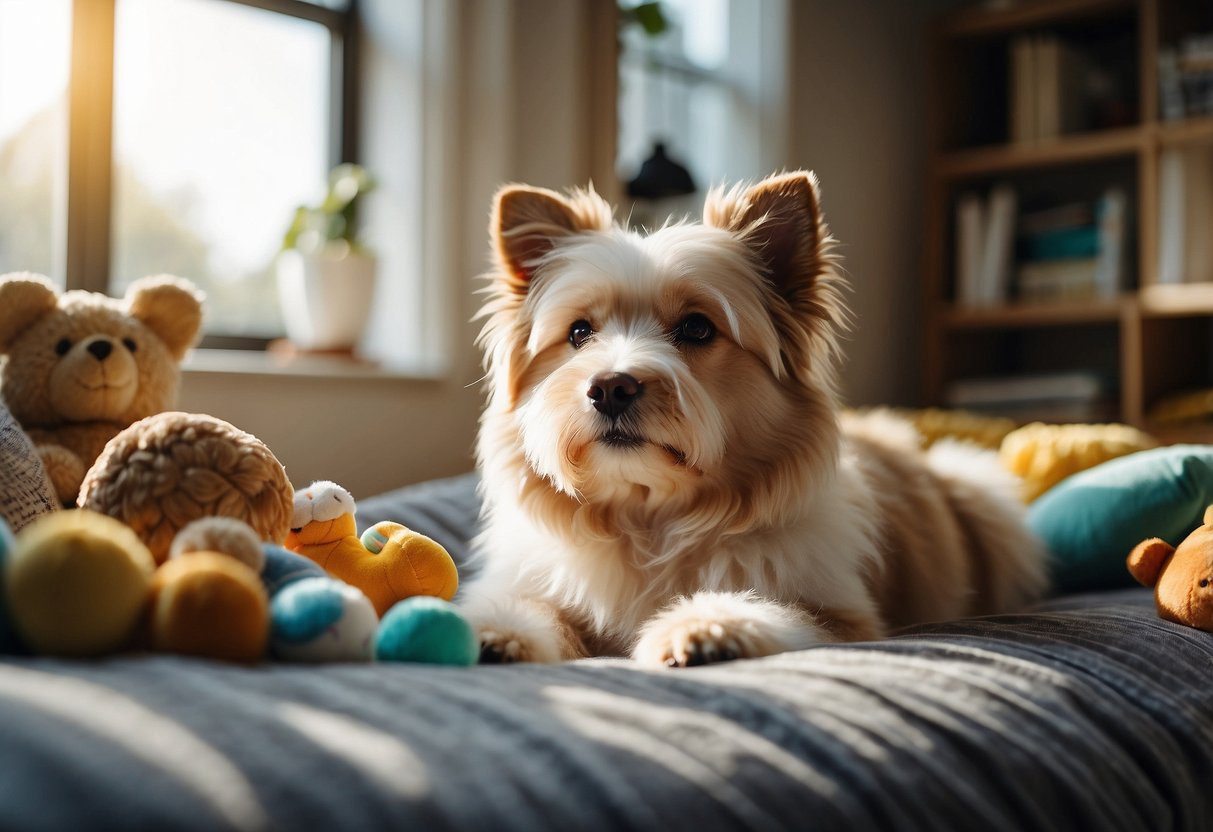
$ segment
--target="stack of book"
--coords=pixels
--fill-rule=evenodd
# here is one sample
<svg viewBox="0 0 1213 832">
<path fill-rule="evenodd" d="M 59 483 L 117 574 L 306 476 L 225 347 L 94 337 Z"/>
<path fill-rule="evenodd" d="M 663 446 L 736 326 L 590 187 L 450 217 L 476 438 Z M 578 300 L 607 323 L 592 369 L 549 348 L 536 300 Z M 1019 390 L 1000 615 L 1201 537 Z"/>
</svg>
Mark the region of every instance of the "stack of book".
<svg viewBox="0 0 1213 832">
<path fill-rule="evenodd" d="M 1086 372 L 1059 372 L 1046 374 L 960 379 L 950 384 L 946 393 L 947 406 L 954 408 L 1008 417 L 1020 421 L 1044 421 L 1067 422 L 1098 421 L 1101 417 L 1101 405 L 1106 393 L 1105 385 L 1097 374 Z"/>
<path fill-rule="evenodd" d="M 956 209 L 956 300 L 959 305 L 967 307 L 986 307 L 999 305 L 1007 300 L 1013 255 L 1017 198 L 1013 188 L 1003 185 L 993 188 L 987 201 L 974 192 L 960 195 Z"/>
<path fill-rule="evenodd" d="M 1077 202 L 1025 214 L 1020 218 L 1015 279 L 1015 295 L 1021 302 L 1036 303 L 1114 298 L 1123 288 L 1126 197 L 1121 189 L 1109 189 L 1096 204 Z"/>
<path fill-rule="evenodd" d="M 967 308 L 999 306 L 1011 299 L 1027 303 L 1115 298 L 1124 288 L 1127 197 L 1122 189 L 1112 187 L 1095 203 L 1071 203 L 1017 216 L 1015 191 L 1005 185 L 994 188 L 986 201 L 977 193 L 962 193 L 956 204 L 956 304 Z"/>
<path fill-rule="evenodd" d="M 1158 283 L 1166 284 L 1207 281 L 1213 278 L 1213 236 L 1209 233 L 1213 225 L 1213 151 L 1206 147 L 1169 148 L 1160 154 L 1159 171 Z"/>
<path fill-rule="evenodd" d="M 1023 35 L 1012 40 L 1010 59 L 1009 121 L 1012 141 L 1027 142 L 1058 137 L 1062 134 L 1079 131 L 1087 127 L 1086 92 L 1089 67 L 1083 54 L 1054 35 Z"/>
<path fill-rule="evenodd" d="M 1176 48 L 1160 49 L 1158 57 L 1159 69 L 1160 101 L 1163 118 L 1170 120 L 1213 114 L 1213 33 L 1185 37 Z"/>
</svg>

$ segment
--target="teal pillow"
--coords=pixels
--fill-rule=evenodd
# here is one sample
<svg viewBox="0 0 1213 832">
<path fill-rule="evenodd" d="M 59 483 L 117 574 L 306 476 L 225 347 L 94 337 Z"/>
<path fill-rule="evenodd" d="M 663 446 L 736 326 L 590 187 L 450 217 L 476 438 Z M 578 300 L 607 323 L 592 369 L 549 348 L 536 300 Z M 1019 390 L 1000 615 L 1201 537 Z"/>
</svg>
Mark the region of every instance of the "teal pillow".
<svg viewBox="0 0 1213 832">
<path fill-rule="evenodd" d="M 1028 512 L 1029 525 L 1046 543 L 1052 555 L 1053 588 L 1061 593 L 1137 585 L 1124 564 L 1131 549 L 1145 538 L 1160 537 L 1175 546 L 1202 522 L 1205 507 L 1213 503 L 1213 445 L 1179 445 L 1148 450 L 1119 458 L 1068 477 L 1033 503 Z"/>
</svg>

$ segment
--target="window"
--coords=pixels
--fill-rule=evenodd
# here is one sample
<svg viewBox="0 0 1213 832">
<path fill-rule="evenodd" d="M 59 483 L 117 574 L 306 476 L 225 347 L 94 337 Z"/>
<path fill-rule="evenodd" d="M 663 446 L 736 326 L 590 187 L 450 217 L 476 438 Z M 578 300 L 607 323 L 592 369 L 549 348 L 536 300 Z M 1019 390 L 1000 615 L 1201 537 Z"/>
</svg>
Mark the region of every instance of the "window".
<svg viewBox="0 0 1213 832">
<path fill-rule="evenodd" d="M 0 0 L 0 268 L 48 271 L 71 287 L 121 294 L 129 282 L 148 273 L 170 272 L 191 278 L 207 292 L 207 336 L 213 345 L 257 346 L 282 333 L 271 265 L 295 206 L 321 195 L 328 168 L 340 161 L 354 161 L 354 10 L 339 0 Z M 16 213 L 13 203 L 34 208 Z M 34 49 L 35 40 L 52 47 Z"/>
<path fill-rule="evenodd" d="M 659 0 L 669 27 L 657 35 L 648 35 L 639 25 L 624 28 L 619 73 L 619 123 L 617 168 L 622 181 L 630 181 L 660 142 L 670 158 L 687 168 L 697 192 L 677 200 L 632 205 L 631 216 L 634 225 L 660 224 L 668 214 L 698 214 L 705 190 L 716 184 L 760 177 L 787 163 L 786 133 L 789 4 L 783 0 Z M 634 0 L 622 0 L 625 8 L 635 6 Z"/>
<path fill-rule="evenodd" d="M 17 270 L 42 272 L 62 283 L 64 268 L 61 239 L 66 189 L 67 90 L 70 60 L 71 0 L 0 0 L 0 273 Z"/>
</svg>

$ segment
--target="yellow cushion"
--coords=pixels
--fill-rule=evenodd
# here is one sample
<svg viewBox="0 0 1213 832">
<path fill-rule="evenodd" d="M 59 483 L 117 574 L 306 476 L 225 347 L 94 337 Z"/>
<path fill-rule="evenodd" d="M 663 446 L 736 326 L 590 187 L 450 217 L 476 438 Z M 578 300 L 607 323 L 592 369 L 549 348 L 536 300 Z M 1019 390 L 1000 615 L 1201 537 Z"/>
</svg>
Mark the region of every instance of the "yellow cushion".
<svg viewBox="0 0 1213 832">
<path fill-rule="evenodd" d="M 1005 468 L 1021 477 L 1023 481 L 1023 495 L 1025 502 L 1031 502 L 1069 476 L 1115 458 L 1156 447 L 1159 443 L 1148 435 L 1130 426 L 1119 424 L 1088 425 L 1084 424 L 1053 425 L 1033 422 L 1010 433 L 1002 442 L 1000 458 Z"/>
</svg>

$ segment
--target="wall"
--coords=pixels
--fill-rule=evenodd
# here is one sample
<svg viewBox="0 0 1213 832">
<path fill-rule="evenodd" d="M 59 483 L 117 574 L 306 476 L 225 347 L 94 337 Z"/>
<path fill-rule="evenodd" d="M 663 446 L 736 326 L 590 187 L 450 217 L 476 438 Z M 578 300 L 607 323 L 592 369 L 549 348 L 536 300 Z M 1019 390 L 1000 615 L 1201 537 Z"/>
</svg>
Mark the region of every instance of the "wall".
<svg viewBox="0 0 1213 832">
<path fill-rule="evenodd" d="M 957 4 L 948 0 L 848 0 L 800 0 L 790 4 L 792 48 L 790 167 L 814 168 L 821 180 L 826 216 L 842 245 L 844 264 L 854 287 L 851 302 L 856 324 L 846 349 L 848 362 L 843 374 L 844 394 L 852 404 L 913 404 L 918 398 L 921 348 L 920 245 L 922 222 L 920 210 L 926 165 L 924 106 L 928 93 L 926 73 L 926 26 L 933 16 Z"/>
</svg>

